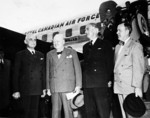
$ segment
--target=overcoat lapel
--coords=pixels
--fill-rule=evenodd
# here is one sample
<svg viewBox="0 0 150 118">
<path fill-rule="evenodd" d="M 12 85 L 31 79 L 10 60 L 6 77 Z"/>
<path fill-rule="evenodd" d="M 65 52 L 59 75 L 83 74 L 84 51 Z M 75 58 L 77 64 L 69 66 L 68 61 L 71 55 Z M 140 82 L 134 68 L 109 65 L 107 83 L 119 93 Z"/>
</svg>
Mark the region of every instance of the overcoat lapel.
<svg viewBox="0 0 150 118">
<path fill-rule="evenodd" d="M 63 61 L 66 57 L 66 55 L 67 51 L 65 47 L 64 49 L 60 57 L 61 58 L 58 58 L 56 50 L 53 51 L 52 56 L 56 65 L 56 68 L 60 67 L 59 66 Z"/>
<path fill-rule="evenodd" d="M 59 59 L 58 59 L 58 62 L 56 68 L 59 67 L 60 64 L 62 63 L 63 61 L 66 58 L 66 49 L 64 48 L 63 52 L 62 53 Z M 57 58 L 58 58 L 58 57 Z"/>
<path fill-rule="evenodd" d="M 58 59 L 58 58 L 56 50 L 54 50 L 54 52 L 53 50 L 51 54 L 53 59 L 53 60 L 56 66 L 59 60 Z"/>
<path fill-rule="evenodd" d="M 115 51 L 114 62 L 116 63 L 118 57 L 119 49 L 122 47 L 118 44 Z"/>
<path fill-rule="evenodd" d="M 28 58 L 30 62 L 31 62 L 35 61 L 32 54 L 31 53 L 27 48 L 25 51 L 26 58 L 27 57 Z"/>
<path fill-rule="evenodd" d="M 129 40 L 124 46 L 120 53 L 121 54 L 118 54 L 120 47 L 122 46 L 120 46 L 116 52 L 117 54 L 114 54 L 118 57 L 116 57 L 115 68 L 119 65 L 117 64 L 120 64 L 120 62 L 124 57 L 125 54 L 128 54 L 129 48 L 130 43 L 131 45 L 132 39 L 129 39 Z"/>
</svg>

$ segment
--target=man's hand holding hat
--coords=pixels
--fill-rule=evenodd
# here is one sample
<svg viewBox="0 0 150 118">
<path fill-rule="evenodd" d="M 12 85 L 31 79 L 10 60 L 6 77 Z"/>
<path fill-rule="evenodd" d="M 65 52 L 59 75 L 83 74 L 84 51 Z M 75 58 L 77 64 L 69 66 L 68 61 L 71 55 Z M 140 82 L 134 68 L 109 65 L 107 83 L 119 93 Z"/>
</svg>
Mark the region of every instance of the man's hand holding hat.
<svg viewBox="0 0 150 118">
<path fill-rule="evenodd" d="M 82 107 L 84 104 L 84 98 L 83 91 L 81 89 L 80 92 L 74 96 L 71 100 L 71 105 L 72 109 L 76 110 L 77 109 L 80 107 Z"/>
<path fill-rule="evenodd" d="M 135 88 L 135 96 L 138 97 L 138 96 L 142 98 L 143 96 L 141 88 Z"/>
<path fill-rule="evenodd" d="M 143 101 L 139 96 L 137 98 L 135 94 L 136 93 L 132 93 L 128 95 L 127 96 L 125 99 L 123 103 L 123 107 L 125 111 L 126 112 L 130 115 L 134 117 L 140 117 L 144 115 L 146 111 L 146 107 Z M 137 88 L 137 94 L 139 92 Z"/>
<path fill-rule="evenodd" d="M 76 86 L 74 92 L 76 93 L 80 93 L 81 87 L 80 86 Z"/>
</svg>

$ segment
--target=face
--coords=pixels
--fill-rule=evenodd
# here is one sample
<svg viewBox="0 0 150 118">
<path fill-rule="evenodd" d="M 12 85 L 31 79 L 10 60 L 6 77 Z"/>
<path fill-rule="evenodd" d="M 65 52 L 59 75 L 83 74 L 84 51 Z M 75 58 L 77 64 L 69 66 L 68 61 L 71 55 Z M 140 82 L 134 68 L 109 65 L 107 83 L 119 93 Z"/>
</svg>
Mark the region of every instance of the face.
<svg viewBox="0 0 150 118">
<path fill-rule="evenodd" d="M 117 32 L 118 38 L 119 40 L 124 41 L 129 37 L 129 30 L 123 25 L 125 24 L 119 24 L 117 28 Z"/>
<path fill-rule="evenodd" d="M 60 34 L 56 34 L 54 37 L 53 42 L 54 48 L 57 49 L 62 49 L 64 46 L 65 42 L 63 37 L 64 36 Z"/>
<path fill-rule="evenodd" d="M 90 26 L 92 25 L 87 25 L 85 31 L 86 34 L 89 39 L 93 39 L 92 38 L 94 35 L 94 27 Z"/>
<path fill-rule="evenodd" d="M 33 50 L 36 46 L 36 39 L 32 37 L 27 39 L 26 38 L 25 42 L 29 48 L 33 48 Z"/>
</svg>

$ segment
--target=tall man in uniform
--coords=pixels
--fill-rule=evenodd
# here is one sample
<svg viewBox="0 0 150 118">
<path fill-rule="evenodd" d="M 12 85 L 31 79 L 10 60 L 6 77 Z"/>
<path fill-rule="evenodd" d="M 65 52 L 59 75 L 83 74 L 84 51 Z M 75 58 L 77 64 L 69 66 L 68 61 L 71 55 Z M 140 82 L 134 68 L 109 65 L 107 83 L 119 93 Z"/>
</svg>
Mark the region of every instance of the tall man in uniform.
<svg viewBox="0 0 150 118">
<path fill-rule="evenodd" d="M 98 26 L 94 23 L 91 23 L 86 26 L 86 31 L 87 37 L 91 40 L 83 46 L 84 63 L 83 76 L 83 81 L 84 95 L 86 114 L 86 118 L 109 118 L 110 116 L 110 100 L 108 83 L 112 80 L 111 79 L 113 72 L 113 52 L 112 47 L 109 41 L 98 38 L 98 34 L 99 30 Z"/>
</svg>

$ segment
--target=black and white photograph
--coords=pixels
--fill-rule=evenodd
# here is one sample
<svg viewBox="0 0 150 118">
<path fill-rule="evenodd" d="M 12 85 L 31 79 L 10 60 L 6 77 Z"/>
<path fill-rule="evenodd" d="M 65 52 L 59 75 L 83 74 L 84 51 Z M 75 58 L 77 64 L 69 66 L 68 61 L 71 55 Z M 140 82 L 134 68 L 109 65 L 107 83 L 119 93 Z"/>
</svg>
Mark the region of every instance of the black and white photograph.
<svg viewBox="0 0 150 118">
<path fill-rule="evenodd" d="M 0 118 L 149 118 L 150 116 L 150 0 L 0 0 Z"/>
</svg>

